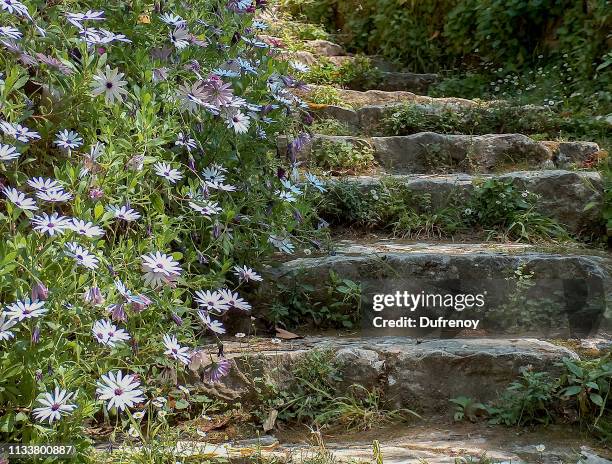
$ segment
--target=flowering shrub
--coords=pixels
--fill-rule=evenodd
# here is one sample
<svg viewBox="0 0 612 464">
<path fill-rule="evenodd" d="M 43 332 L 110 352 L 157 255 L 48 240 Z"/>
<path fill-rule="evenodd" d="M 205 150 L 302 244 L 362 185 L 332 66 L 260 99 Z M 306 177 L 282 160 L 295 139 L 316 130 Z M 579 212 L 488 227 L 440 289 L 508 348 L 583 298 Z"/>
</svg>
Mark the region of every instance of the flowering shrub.
<svg viewBox="0 0 612 464">
<path fill-rule="evenodd" d="M 309 190 L 322 188 L 314 175 L 298 187 L 295 168 L 275 154 L 275 134 L 291 126 L 288 114 L 302 103 L 286 90 L 296 82 L 286 74 L 286 65 L 275 60 L 273 51 L 256 36 L 265 26 L 252 15 L 265 1 L 233 0 L 168 1 L 163 3 L 82 1 L 56 2 L 0 0 L 0 141 L 0 441 L 31 443 L 80 437 L 84 421 L 122 414 L 150 399 L 146 392 L 161 369 L 185 370 L 195 356 L 211 382 L 227 375 L 232 365 L 222 357 L 197 351 L 198 336 L 224 334 L 226 321 L 252 309 L 242 292 L 262 280 L 257 270 L 263 256 L 275 250 L 291 254 L 296 242 L 309 237 L 311 211 L 305 198 Z"/>
</svg>

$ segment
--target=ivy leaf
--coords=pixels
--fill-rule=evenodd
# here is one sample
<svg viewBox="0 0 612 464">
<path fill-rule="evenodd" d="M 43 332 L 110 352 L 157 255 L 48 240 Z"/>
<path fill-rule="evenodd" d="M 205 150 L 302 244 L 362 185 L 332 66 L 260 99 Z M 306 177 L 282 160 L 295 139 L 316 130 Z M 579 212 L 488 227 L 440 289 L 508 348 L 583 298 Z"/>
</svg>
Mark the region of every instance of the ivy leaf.
<svg viewBox="0 0 612 464">
<path fill-rule="evenodd" d="M 567 388 L 566 388 L 563 393 L 564 396 L 572 396 L 576 395 L 582 391 L 582 388 L 579 386 L 571 386 Z"/>
</svg>

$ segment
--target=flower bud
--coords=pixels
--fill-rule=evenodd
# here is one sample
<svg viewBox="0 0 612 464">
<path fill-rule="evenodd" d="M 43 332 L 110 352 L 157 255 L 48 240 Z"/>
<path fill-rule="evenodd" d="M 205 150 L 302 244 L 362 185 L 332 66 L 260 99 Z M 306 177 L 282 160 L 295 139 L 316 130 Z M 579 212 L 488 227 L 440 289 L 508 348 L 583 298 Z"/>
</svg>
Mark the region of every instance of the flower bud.
<svg viewBox="0 0 612 464">
<path fill-rule="evenodd" d="M 37 301 L 35 300 L 43 301 L 47 299 L 48 297 L 49 292 L 47 287 L 43 284 L 41 282 L 37 282 L 32 288 L 31 293 L 31 297 L 32 301 Z"/>
</svg>

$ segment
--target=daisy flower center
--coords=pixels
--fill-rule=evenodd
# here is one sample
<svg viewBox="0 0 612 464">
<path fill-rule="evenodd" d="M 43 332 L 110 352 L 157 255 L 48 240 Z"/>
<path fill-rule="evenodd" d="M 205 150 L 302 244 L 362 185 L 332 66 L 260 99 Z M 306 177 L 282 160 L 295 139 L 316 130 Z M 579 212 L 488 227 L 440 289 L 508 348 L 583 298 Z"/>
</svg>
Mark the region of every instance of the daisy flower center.
<svg viewBox="0 0 612 464">
<path fill-rule="evenodd" d="M 119 396 L 123 395 L 124 391 L 122 390 L 124 389 L 118 388 L 114 390 L 114 394 L 117 396 Z"/>
</svg>

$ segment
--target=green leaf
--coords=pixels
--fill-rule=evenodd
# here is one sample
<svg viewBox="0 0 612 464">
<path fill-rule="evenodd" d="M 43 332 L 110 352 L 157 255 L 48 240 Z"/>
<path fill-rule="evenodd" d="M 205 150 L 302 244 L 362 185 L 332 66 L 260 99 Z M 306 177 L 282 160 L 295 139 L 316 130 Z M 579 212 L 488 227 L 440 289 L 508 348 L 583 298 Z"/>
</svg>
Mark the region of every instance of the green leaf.
<svg viewBox="0 0 612 464">
<path fill-rule="evenodd" d="M 602 397 L 598 394 L 594 393 L 591 393 L 589 396 L 592 402 L 598 406 L 601 407 L 603 407 L 604 402 Z"/>
<path fill-rule="evenodd" d="M 582 391 L 582 388 L 579 386 L 570 386 L 563 391 L 563 395 L 566 396 L 572 396 L 576 395 Z"/>
<path fill-rule="evenodd" d="M 104 212 L 104 208 L 102 204 L 101 203 L 97 203 L 94 209 L 94 217 L 96 220 L 100 218 L 103 214 Z"/>
</svg>

